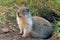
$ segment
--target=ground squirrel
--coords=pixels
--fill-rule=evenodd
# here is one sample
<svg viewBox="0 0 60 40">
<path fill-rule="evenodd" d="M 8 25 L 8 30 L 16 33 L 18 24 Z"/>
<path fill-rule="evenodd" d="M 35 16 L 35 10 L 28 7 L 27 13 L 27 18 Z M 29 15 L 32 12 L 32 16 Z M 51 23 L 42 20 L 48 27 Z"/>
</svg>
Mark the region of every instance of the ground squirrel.
<svg viewBox="0 0 60 40">
<path fill-rule="evenodd" d="M 41 17 L 35 16 L 31 16 L 29 9 L 26 7 L 20 7 L 17 12 L 16 17 L 17 15 L 17 23 L 19 27 L 20 31 L 20 35 L 21 34 L 23 33 L 22 37 L 27 37 L 29 34 L 31 37 L 42 38 L 48 38 L 52 35 L 53 31 L 53 26 L 49 23 L 51 22 L 49 22 L 45 19 Z"/>
</svg>

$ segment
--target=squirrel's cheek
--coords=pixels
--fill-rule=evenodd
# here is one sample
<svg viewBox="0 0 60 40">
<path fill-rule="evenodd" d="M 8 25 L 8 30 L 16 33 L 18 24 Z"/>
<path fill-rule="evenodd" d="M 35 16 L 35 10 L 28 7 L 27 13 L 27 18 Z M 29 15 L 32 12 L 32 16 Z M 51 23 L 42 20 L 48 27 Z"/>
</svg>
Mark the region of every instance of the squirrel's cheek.
<svg viewBox="0 0 60 40">
<path fill-rule="evenodd" d="M 21 9 L 18 9 L 18 11 L 21 15 L 23 13 L 23 9 L 19 8 Z"/>
</svg>

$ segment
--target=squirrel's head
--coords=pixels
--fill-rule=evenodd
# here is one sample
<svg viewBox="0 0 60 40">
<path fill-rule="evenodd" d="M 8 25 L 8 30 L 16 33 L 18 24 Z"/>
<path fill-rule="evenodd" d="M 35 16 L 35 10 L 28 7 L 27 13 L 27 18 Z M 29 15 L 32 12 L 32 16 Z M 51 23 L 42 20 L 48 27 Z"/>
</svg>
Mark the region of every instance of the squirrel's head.
<svg viewBox="0 0 60 40">
<path fill-rule="evenodd" d="M 19 13 L 17 13 L 19 17 L 21 17 L 29 14 L 30 13 L 28 8 L 26 7 L 20 7 L 17 12 Z"/>
</svg>

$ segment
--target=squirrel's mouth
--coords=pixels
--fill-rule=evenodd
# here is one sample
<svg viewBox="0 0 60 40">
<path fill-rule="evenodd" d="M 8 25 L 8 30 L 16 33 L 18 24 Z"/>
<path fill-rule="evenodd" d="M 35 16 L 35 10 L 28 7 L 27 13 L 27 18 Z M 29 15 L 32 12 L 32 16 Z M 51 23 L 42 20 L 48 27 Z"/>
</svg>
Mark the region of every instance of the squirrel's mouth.
<svg viewBox="0 0 60 40">
<path fill-rule="evenodd" d="M 18 17 L 22 17 L 23 15 L 23 10 L 24 9 L 20 8 L 18 10 L 17 16 L 18 14 Z"/>
</svg>

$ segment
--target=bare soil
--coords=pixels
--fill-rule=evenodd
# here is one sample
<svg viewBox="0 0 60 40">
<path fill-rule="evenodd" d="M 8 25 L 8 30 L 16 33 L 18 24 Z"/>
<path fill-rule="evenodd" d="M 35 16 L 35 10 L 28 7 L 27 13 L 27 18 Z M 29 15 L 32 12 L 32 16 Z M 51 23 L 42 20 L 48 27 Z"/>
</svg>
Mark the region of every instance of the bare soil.
<svg viewBox="0 0 60 40">
<path fill-rule="evenodd" d="M 19 32 L 7 31 L 8 32 L 2 31 L 0 30 L 1 31 L 0 34 L 0 40 L 60 40 L 60 38 L 57 38 L 54 34 L 51 38 L 47 39 L 41 39 L 28 37 L 26 38 L 22 38 L 20 34 L 19 33 Z M 6 25 L 0 24 L 0 27 L 6 27 Z"/>
<path fill-rule="evenodd" d="M 22 38 L 21 35 L 20 35 L 16 32 L 10 32 L 8 33 L 4 33 L 0 34 L 0 40 L 60 40 L 60 39 L 53 35 L 52 37 L 48 39 L 44 39 L 32 38 Z"/>
</svg>

